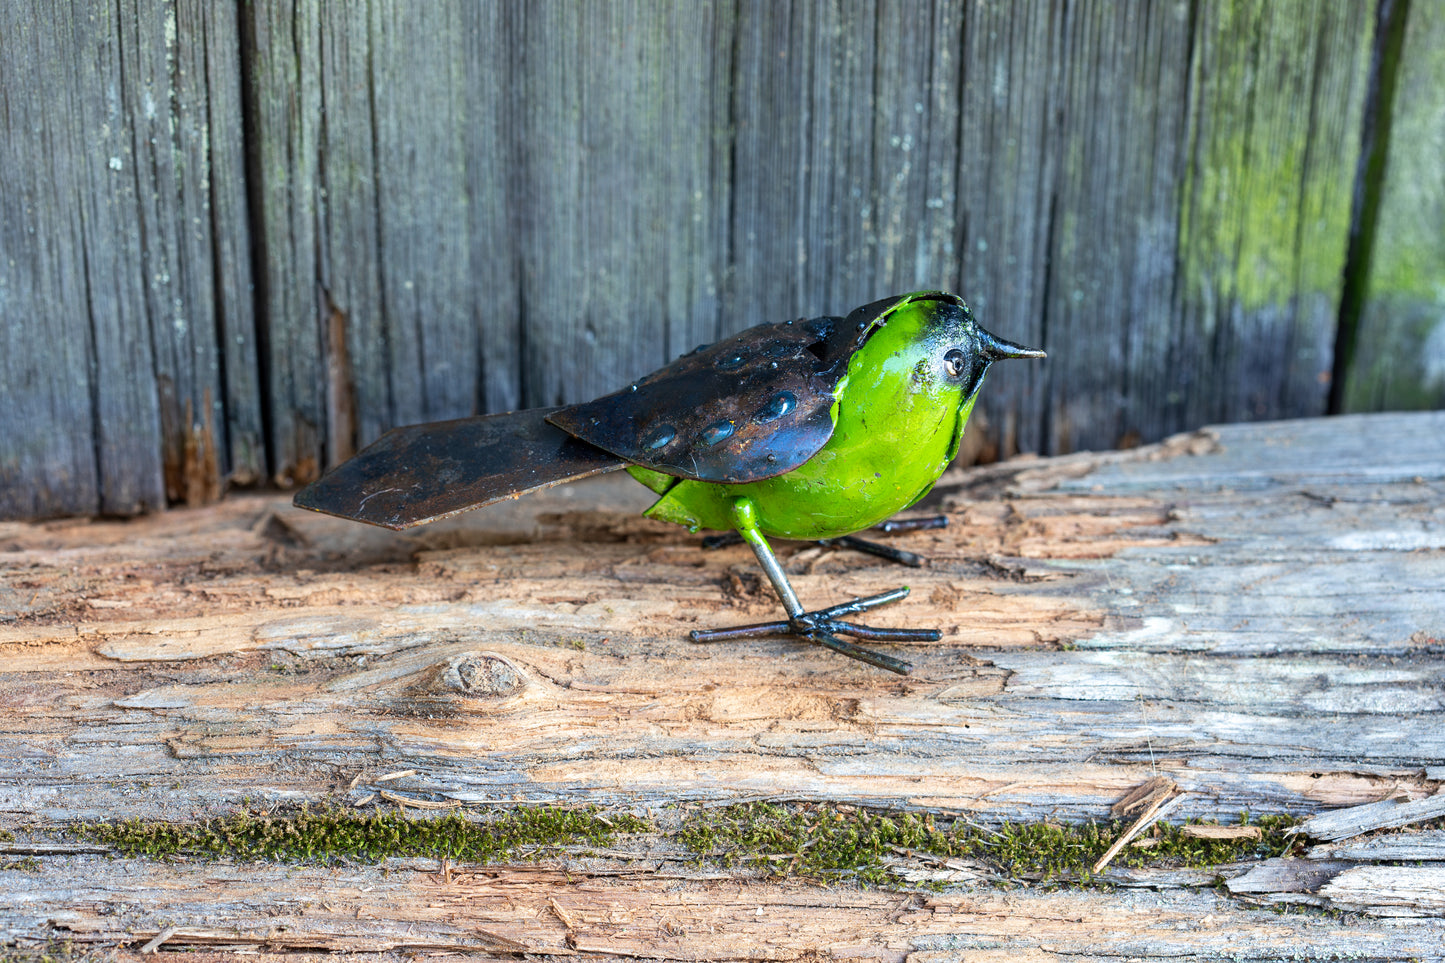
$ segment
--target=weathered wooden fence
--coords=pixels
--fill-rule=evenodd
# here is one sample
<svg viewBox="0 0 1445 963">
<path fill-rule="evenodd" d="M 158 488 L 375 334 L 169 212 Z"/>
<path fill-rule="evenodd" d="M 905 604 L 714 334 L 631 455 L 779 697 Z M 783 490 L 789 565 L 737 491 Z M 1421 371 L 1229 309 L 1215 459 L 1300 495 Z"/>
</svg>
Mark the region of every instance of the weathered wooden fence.
<svg viewBox="0 0 1445 963">
<path fill-rule="evenodd" d="M 11 0 L 0 16 L 0 517 L 139 510 L 214 497 L 227 484 L 304 481 L 392 425 L 585 398 L 612 389 L 698 343 L 764 320 L 843 311 L 880 295 L 927 286 L 960 290 L 991 330 L 1050 350 L 1048 363 L 996 372 L 986 390 L 987 433 L 1002 452 L 1113 446 L 1211 422 L 1445 403 L 1445 167 L 1445 12 L 1427 0 L 1351 3 L 882 0 L 843 3 L 493 2 L 117 0 L 113 3 Z"/>
</svg>

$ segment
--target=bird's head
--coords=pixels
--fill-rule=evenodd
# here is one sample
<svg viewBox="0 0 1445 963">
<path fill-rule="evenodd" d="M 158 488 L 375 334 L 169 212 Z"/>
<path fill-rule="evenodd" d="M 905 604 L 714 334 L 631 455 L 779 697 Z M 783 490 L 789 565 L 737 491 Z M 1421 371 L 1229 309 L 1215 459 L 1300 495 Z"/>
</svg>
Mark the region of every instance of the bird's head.
<svg viewBox="0 0 1445 963">
<path fill-rule="evenodd" d="M 1013 358 L 1044 358 L 1045 352 L 999 338 L 979 326 L 965 301 L 956 295 L 935 291 L 921 291 L 879 301 L 856 310 L 850 318 L 848 327 L 865 332 L 866 340 L 857 350 L 850 368 L 850 379 L 868 369 L 893 381 L 906 372 L 911 393 L 953 399 L 964 405 L 975 397 L 988 368 L 994 361 Z"/>
</svg>

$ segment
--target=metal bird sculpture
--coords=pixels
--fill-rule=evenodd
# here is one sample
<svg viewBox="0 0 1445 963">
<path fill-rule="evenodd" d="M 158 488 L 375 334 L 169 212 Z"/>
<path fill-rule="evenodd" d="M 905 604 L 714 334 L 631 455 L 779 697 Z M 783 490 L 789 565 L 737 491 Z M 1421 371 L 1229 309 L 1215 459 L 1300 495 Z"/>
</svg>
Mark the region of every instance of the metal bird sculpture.
<svg viewBox="0 0 1445 963">
<path fill-rule="evenodd" d="M 937 641 L 938 631 L 876 628 L 845 621 L 845 617 L 905 597 L 906 588 L 808 613 L 800 603 L 766 538 L 829 539 L 867 529 L 924 498 L 955 455 L 984 375 L 996 359 L 1045 357 L 1043 352 L 997 338 L 978 326 L 964 300 L 953 294 L 924 291 L 878 300 L 847 315 L 760 325 L 710 346 L 702 346 L 614 394 L 574 406 L 525 410 L 394 429 L 295 496 L 297 506 L 394 529 L 404 529 L 567 481 L 623 468 L 660 496 L 645 515 L 698 529 L 735 530 L 751 548 L 786 610 L 787 620 L 691 634 L 695 642 L 789 634 L 893 672 L 908 673 L 909 663 L 850 642 L 842 636 L 873 641 Z"/>
</svg>

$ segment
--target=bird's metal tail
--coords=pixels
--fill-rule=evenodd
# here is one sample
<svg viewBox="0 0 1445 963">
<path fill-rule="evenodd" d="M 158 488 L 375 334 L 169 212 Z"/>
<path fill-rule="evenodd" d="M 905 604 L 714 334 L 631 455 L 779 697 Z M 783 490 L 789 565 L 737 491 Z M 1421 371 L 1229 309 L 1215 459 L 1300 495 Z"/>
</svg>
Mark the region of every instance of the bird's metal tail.
<svg viewBox="0 0 1445 963">
<path fill-rule="evenodd" d="M 620 459 L 574 437 L 544 420 L 556 408 L 543 408 L 396 428 L 297 494 L 293 503 L 300 507 L 397 530 L 418 525 L 560 483 L 619 469 L 626 464 Z"/>
</svg>

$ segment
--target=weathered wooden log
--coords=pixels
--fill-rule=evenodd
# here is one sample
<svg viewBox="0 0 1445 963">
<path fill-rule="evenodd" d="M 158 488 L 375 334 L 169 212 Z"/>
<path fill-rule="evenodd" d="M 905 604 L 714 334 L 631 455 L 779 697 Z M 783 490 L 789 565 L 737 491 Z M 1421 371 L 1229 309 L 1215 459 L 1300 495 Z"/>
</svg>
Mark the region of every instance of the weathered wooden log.
<svg viewBox="0 0 1445 963">
<path fill-rule="evenodd" d="M 1443 940 L 1437 793 L 1445 776 L 1445 528 L 1445 413 L 1342 418 L 1215 428 L 1135 451 L 1014 462 L 947 475 L 935 496 L 951 525 L 897 539 L 932 562 L 909 571 L 844 551 L 797 544 L 783 556 L 804 602 L 832 601 L 910 583 L 898 620 L 945 630 L 942 643 L 900 646 L 918 668 L 903 680 L 789 640 L 695 646 L 685 630 L 766 618 L 777 607 L 744 547 L 704 551 L 695 535 L 637 517 L 649 493 L 620 476 L 580 483 L 399 535 L 296 511 L 282 497 L 248 497 L 132 521 L 0 525 L 0 825 L 16 838 L 0 845 L 0 904 L 15 906 L 4 935 L 205 947 L 514 951 L 769 958 L 876 945 L 885 959 L 993 945 L 1047 954 L 1216 955 L 1247 937 L 1253 953 L 1270 959 L 1308 939 L 1386 959 L 1429 957 Z M 1170 822 L 1278 813 L 1312 817 L 1289 860 L 1200 866 L 1125 866 L 1125 856 L 1159 840 L 1136 838 L 1100 876 L 1117 891 L 1003 892 L 993 887 L 1043 878 L 898 846 L 882 869 L 888 889 L 827 888 L 700 859 L 677 827 L 692 814 L 747 800 L 860 806 L 966 820 L 986 832 L 1021 823 L 1139 817 L 1125 795 L 1154 776 Z M 140 818 L 172 825 L 239 810 L 282 815 L 299 803 L 366 813 L 403 806 L 415 816 L 509 812 L 519 806 L 594 804 L 644 816 L 653 828 L 610 846 L 545 848 L 543 867 L 391 858 L 381 867 L 270 866 L 96 859 L 96 837 L 56 833 L 79 822 Z M 1243 902 L 1333 907 L 1410 918 L 1382 924 L 1259 914 Z M 94 909 L 120 900 L 124 919 Z M 1060 877 L 1088 884 L 1087 866 Z M 1205 888 L 1229 878 L 1233 896 Z"/>
</svg>

